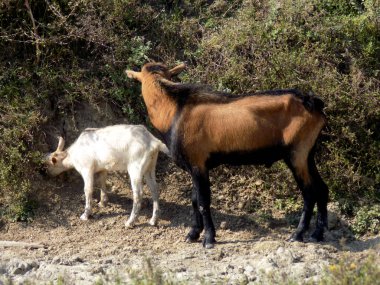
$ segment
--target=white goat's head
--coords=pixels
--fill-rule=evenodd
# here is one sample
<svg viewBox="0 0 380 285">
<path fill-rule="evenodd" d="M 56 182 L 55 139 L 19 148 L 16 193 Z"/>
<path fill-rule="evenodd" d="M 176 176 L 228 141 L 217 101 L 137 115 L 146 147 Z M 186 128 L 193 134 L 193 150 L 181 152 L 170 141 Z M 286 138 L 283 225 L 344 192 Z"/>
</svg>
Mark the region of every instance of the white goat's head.
<svg viewBox="0 0 380 285">
<path fill-rule="evenodd" d="M 67 151 L 63 150 L 65 142 L 63 138 L 64 137 L 58 137 L 59 140 L 57 148 L 53 153 L 47 154 L 44 160 L 45 165 L 47 171 L 49 175 L 54 176 L 58 175 L 68 169 L 63 165 L 63 161 L 67 156 Z"/>
</svg>

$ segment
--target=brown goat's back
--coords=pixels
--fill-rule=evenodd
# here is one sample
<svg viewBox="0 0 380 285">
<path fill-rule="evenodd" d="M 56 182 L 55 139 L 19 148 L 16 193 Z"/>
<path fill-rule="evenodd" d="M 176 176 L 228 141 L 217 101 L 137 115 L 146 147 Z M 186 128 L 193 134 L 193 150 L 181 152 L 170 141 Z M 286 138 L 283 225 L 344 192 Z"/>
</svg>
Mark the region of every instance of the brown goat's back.
<svg viewBox="0 0 380 285">
<path fill-rule="evenodd" d="M 192 161 L 189 162 L 204 166 L 210 153 L 253 152 L 269 147 L 282 146 L 297 146 L 301 140 L 305 149 L 311 150 L 324 123 L 323 116 L 317 112 L 310 112 L 305 108 L 301 99 L 291 94 L 285 94 L 280 96 L 265 95 L 261 96 L 250 96 L 234 100 L 228 103 L 215 103 L 185 106 L 179 119 L 182 132 L 181 136 L 183 141 L 184 150 Z"/>
</svg>

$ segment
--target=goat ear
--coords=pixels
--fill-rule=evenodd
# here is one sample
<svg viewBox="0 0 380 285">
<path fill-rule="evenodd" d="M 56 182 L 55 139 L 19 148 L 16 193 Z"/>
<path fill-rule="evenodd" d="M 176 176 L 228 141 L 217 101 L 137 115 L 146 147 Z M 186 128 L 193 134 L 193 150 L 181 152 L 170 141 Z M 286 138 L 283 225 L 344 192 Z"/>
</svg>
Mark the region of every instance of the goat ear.
<svg viewBox="0 0 380 285">
<path fill-rule="evenodd" d="M 141 78 L 141 72 L 137 72 L 132 70 L 125 70 L 126 75 L 127 73 L 128 78 L 136 79 L 141 82 L 142 81 Z"/>
<path fill-rule="evenodd" d="M 57 163 L 62 161 L 66 158 L 68 154 L 67 151 L 64 151 L 60 152 L 55 152 L 52 154 L 51 155 L 49 159 L 50 159 L 50 161 L 53 165 L 57 164 Z"/>
<path fill-rule="evenodd" d="M 63 151 L 64 146 L 65 142 L 63 138 L 64 137 L 59 136 L 58 139 L 59 140 L 58 145 L 56 151 Z"/>
<path fill-rule="evenodd" d="M 172 75 L 170 76 L 174 76 L 177 75 L 183 71 L 186 67 L 185 63 L 182 63 L 173 68 L 169 70 L 169 73 Z"/>
</svg>

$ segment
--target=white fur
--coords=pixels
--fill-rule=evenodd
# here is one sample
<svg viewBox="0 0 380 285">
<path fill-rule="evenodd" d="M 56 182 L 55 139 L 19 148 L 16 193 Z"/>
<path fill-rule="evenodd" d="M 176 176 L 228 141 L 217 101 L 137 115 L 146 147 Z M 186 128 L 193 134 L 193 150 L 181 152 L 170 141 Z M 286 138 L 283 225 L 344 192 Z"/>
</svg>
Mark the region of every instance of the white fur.
<svg viewBox="0 0 380 285">
<path fill-rule="evenodd" d="M 94 179 L 94 174 L 99 172 L 99 178 L 101 186 L 101 198 L 99 204 L 101 206 L 106 206 L 108 199 L 107 194 L 105 190 L 106 186 L 106 177 L 108 171 L 117 171 L 128 172 L 131 180 L 133 195 L 133 208 L 128 221 L 124 224 L 128 227 L 133 227 L 141 206 L 141 199 L 143 187 L 142 180 L 144 178 L 152 193 L 153 205 L 153 214 L 149 223 L 153 226 L 157 224 L 159 205 L 158 199 L 159 195 L 155 175 L 155 168 L 159 150 L 168 154 L 169 152 L 165 145 L 151 134 L 143 125 L 115 125 L 97 129 L 90 128 L 81 133 L 77 140 L 67 149 L 63 151 L 64 142 L 61 137 L 56 151 L 48 155 L 46 159 L 47 169 L 48 173 L 54 176 L 69 169 L 74 168 L 80 173 L 84 181 L 84 188 L 86 203 L 84 213 L 79 217 L 83 220 L 87 220 L 93 211 L 91 207 Z"/>
</svg>

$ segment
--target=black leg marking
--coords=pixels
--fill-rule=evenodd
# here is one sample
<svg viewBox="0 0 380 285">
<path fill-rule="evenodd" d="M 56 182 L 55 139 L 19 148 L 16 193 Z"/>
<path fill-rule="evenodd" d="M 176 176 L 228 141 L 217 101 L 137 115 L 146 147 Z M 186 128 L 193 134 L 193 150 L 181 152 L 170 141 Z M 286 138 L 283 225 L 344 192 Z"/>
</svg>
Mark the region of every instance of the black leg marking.
<svg viewBox="0 0 380 285">
<path fill-rule="evenodd" d="M 193 207 L 194 211 L 193 216 L 193 225 L 187 237 L 187 241 L 193 241 L 198 239 L 201 231 L 205 228 L 205 236 L 203 242 L 203 246 L 206 248 L 213 248 L 215 241 L 215 228 L 212 220 L 210 208 L 211 200 L 211 194 L 209 178 L 208 172 L 204 173 L 201 173 L 198 168 L 194 168 L 192 172 L 192 176 L 193 184 L 194 188 L 192 197 L 193 199 Z"/>
<path fill-rule="evenodd" d="M 322 179 L 319 173 L 315 164 L 314 158 L 312 154 L 310 154 L 308 161 L 309 168 L 311 173 L 313 183 L 313 187 L 315 187 L 314 191 L 316 194 L 318 213 L 317 215 L 316 228 L 311 237 L 314 241 L 322 241 L 324 238 L 324 231 L 328 226 L 328 214 L 327 210 L 328 196 L 328 187 Z"/>
<path fill-rule="evenodd" d="M 289 241 L 303 241 L 303 237 L 304 233 L 308 230 L 313 212 L 313 210 L 317 200 L 315 196 L 314 187 L 308 183 L 307 185 L 298 174 L 295 168 L 290 160 L 285 160 L 286 163 L 291 170 L 299 188 L 300 188 L 303 198 L 304 204 L 302 214 L 298 225 L 296 230 L 291 237 Z"/>
<path fill-rule="evenodd" d="M 199 238 L 200 234 L 203 230 L 204 229 L 203 220 L 202 216 L 199 210 L 198 203 L 198 191 L 196 188 L 196 184 L 193 178 L 192 200 L 193 212 L 192 221 L 192 225 L 191 229 L 186 238 L 187 243 L 188 242 L 196 242 Z"/>
<path fill-rule="evenodd" d="M 302 192 L 304 203 L 303 211 L 301 217 L 299 224 L 295 232 L 291 237 L 291 241 L 303 241 L 303 236 L 305 232 L 309 229 L 310 221 L 313 213 L 313 209 L 315 205 L 316 201 L 314 194 L 311 187 L 310 186 L 306 187 L 303 186 L 302 189 L 300 186 Z"/>
</svg>

